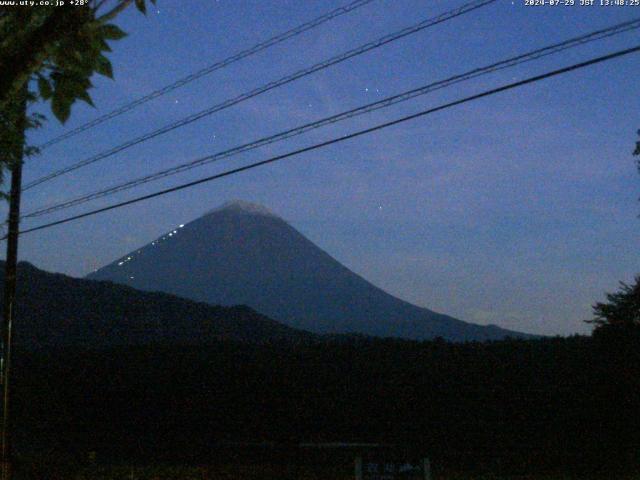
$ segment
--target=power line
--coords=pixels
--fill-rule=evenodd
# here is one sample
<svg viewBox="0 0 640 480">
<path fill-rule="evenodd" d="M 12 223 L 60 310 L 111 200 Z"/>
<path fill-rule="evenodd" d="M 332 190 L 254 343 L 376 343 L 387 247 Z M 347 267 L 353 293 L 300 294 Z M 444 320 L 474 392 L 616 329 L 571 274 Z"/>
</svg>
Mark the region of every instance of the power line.
<svg viewBox="0 0 640 480">
<path fill-rule="evenodd" d="M 374 0 L 356 0 L 351 3 L 333 10 L 323 15 L 246 49 L 184 77 L 166 86 L 139 98 L 95 119 L 65 133 L 53 138 L 37 147 L 42 150 L 134 109 L 147 102 L 182 87 L 191 82 L 257 53 L 323 24 L 333 19 L 371 3 Z"/>
<path fill-rule="evenodd" d="M 393 33 L 387 35 L 331 58 L 259 87 L 165 126 L 161 128 L 138 137 L 98 154 L 39 178 L 25 185 L 23 191 L 27 190 L 48 181 L 113 155 L 141 143 L 167 133 L 244 101 L 334 65 L 415 33 L 465 14 L 495 2 L 496 0 L 475 0 L 462 6 Z"/>
<path fill-rule="evenodd" d="M 257 162 L 197 180 L 114 204 L 28 229 L 20 232 L 22 234 L 33 232 L 119 208 L 212 181 L 311 151 L 335 144 L 380 130 L 459 105 L 553 77 L 640 51 L 640 45 L 622 50 L 549 72 L 505 85 L 432 108 L 391 121 L 349 134 Z"/>
<path fill-rule="evenodd" d="M 188 162 L 98 191 L 37 209 L 22 216 L 22 219 L 38 217 L 85 203 L 89 201 L 101 198 L 204 165 L 240 154 L 262 146 L 293 137 L 318 128 L 393 105 L 474 78 L 518 65 L 588 43 L 640 28 L 640 18 L 625 22 L 545 47 L 460 74 L 359 107 L 312 122 L 211 155 Z"/>
</svg>

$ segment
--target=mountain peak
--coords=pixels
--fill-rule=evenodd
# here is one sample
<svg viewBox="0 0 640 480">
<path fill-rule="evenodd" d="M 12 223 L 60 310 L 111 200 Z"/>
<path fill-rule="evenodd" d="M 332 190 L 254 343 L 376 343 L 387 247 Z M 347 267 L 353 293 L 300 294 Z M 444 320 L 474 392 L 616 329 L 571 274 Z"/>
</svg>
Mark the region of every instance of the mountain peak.
<svg viewBox="0 0 640 480">
<path fill-rule="evenodd" d="M 131 253 L 91 274 L 89 278 L 110 281 L 149 291 L 161 291 L 197 301 L 217 305 L 246 305 L 289 326 L 317 333 L 356 333 L 386 337 L 409 338 L 423 340 L 439 336 L 454 341 L 497 339 L 508 336 L 523 337 L 515 332 L 472 324 L 407 303 L 383 291 L 341 264 L 265 207 L 244 201 L 235 201 L 227 203 L 188 225 L 184 230 L 175 230 L 137 251 Z"/>
<path fill-rule="evenodd" d="M 205 215 L 206 216 L 221 212 L 230 212 L 251 215 L 266 216 L 276 218 L 280 218 L 266 207 L 262 205 L 242 200 L 234 200 L 225 203 L 222 205 L 212 210 L 208 211 Z"/>
</svg>

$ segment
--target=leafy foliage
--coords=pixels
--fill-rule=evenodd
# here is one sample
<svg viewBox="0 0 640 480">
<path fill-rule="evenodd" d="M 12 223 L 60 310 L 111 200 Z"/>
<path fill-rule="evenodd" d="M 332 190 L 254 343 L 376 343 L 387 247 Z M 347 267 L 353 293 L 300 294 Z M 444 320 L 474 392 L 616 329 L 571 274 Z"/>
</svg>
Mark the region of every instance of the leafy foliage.
<svg viewBox="0 0 640 480">
<path fill-rule="evenodd" d="M 18 98 L 13 101 L 8 103 L 5 108 L 0 110 L 0 185 L 3 183 L 5 170 L 1 167 L 5 165 L 10 169 L 20 162 L 22 162 L 24 157 L 32 156 L 37 153 L 37 148 L 24 145 L 24 131 L 29 129 L 38 128 L 42 125 L 44 117 L 38 113 L 34 113 L 27 115 L 24 107 L 36 101 L 37 96 L 25 90 L 22 98 Z M 7 193 L 0 191 L 0 199 L 8 199 Z"/>
<path fill-rule="evenodd" d="M 41 125 L 44 117 L 36 114 L 24 115 L 28 105 L 38 100 L 49 101 L 54 116 L 63 123 L 69 118 L 72 105 L 78 100 L 94 105 L 88 91 L 92 88 L 91 78 L 95 72 L 113 79 L 113 69 L 107 55 L 111 50 L 108 42 L 119 40 L 126 35 L 118 26 L 109 22 L 128 6 L 133 0 L 118 0 L 110 10 L 103 12 L 106 0 L 90 0 L 86 6 L 63 8 L 53 6 L 19 7 L 0 7 L 0 111 L 0 125 L 3 130 L 0 139 L 2 146 L 21 144 L 18 148 L 12 148 L 10 155 L 21 157 L 36 153 L 35 148 L 24 146 L 24 131 Z M 0 159 L 0 184 L 3 179 L 3 170 L 16 161 L 4 154 Z M 135 0 L 136 7 L 144 13 L 146 0 Z M 20 105 L 21 111 L 16 111 L 16 105 Z"/>
<path fill-rule="evenodd" d="M 595 318 L 587 322 L 596 324 L 596 329 L 606 328 L 610 328 L 622 330 L 627 329 L 640 328 L 640 274 L 635 279 L 635 284 L 629 285 L 620 281 L 620 291 L 613 293 L 607 293 L 607 303 L 596 303 L 593 307 Z"/>
<path fill-rule="evenodd" d="M 107 55 L 111 50 L 108 42 L 122 39 L 127 35 L 116 25 L 108 22 L 129 4 L 131 0 L 120 0 L 113 9 L 102 15 L 98 12 L 104 2 L 93 2 L 84 7 L 68 8 L 45 7 L 33 8 L 27 15 L 22 9 L 12 9 L 1 19 L 0 30 L 5 40 L 0 43 L 0 66 L 8 64 L 11 59 L 17 60 L 15 74 L 11 77 L 12 83 L 2 96 L 3 104 L 31 79 L 35 79 L 40 96 L 44 100 L 50 101 L 53 114 L 63 123 L 68 119 L 71 107 L 75 101 L 80 100 L 93 105 L 88 92 L 92 85 L 90 78 L 96 73 L 112 78 L 113 70 Z M 145 11 L 145 0 L 136 0 L 138 10 Z M 9 32 L 22 32 L 10 39 Z"/>
<path fill-rule="evenodd" d="M 636 143 L 636 145 L 635 149 L 633 153 L 634 156 L 640 156 L 640 141 L 639 139 Z M 639 172 L 640 174 L 640 157 L 637 162 L 638 173 Z M 640 130 L 637 131 L 638 135 L 640 135 Z"/>
<path fill-rule="evenodd" d="M 144 345 L 91 350 L 84 349 L 44 350 L 16 355 L 16 398 L 20 398 L 16 423 L 23 448 L 85 456 L 93 450 L 99 462 L 118 463 L 249 465 L 257 463 L 295 465 L 308 460 L 296 446 L 301 442 L 369 442 L 407 446 L 430 456 L 436 468 L 515 474 L 579 469 L 588 474 L 603 468 L 608 474 L 599 478 L 623 478 L 616 469 L 637 470 L 640 441 L 640 381 L 638 375 L 638 342 L 635 356 L 626 358 L 628 375 L 587 337 L 457 344 L 343 337 L 298 344 L 260 345 L 230 341 L 211 342 L 206 345 Z M 334 465 L 340 452 L 326 452 L 325 465 Z"/>
</svg>

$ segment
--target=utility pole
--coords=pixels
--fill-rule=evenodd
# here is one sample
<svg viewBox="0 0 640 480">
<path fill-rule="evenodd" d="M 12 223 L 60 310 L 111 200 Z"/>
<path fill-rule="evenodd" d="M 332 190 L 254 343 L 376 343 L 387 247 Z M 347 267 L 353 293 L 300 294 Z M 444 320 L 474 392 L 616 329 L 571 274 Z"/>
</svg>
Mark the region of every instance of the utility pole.
<svg viewBox="0 0 640 480">
<path fill-rule="evenodd" d="M 6 137 L 1 146 L 5 162 L 11 173 L 11 186 L 10 190 L 6 257 L 5 266 L 2 335 L 3 342 L 1 379 L 2 383 L 2 425 L 0 443 L 1 480 L 10 480 L 12 473 L 10 398 L 11 390 L 10 375 L 13 319 L 15 310 L 18 246 L 22 169 L 26 123 L 26 101 L 27 91 L 25 87 L 21 96 L 6 112 L 9 122 L 10 130 L 0 133 Z"/>
</svg>

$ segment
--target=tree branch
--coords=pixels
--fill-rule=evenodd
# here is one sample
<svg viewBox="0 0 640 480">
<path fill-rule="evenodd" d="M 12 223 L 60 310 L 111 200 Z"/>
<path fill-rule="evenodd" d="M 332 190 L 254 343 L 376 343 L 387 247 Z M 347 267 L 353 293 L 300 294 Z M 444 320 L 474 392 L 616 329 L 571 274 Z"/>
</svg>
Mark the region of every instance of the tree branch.
<svg viewBox="0 0 640 480">
<path fill-rule="evenodd" d="M 103 23 L 110 20 L 114 18 L 131 4 L 132 0 L 121 0 L 121 2 L 108 12 L 101 16 L 96 19 Z M 102 2 L 98 5 L 101 6 L 103 2 Z"/>
<path fill-rule="evenodd" d="M 54 10 L 39 28 L 38 28 L 22 42 L 22 48 L 13 48 L 4 58 L 0 57 L 0 96 L 0 105 L 5 105 L 6 101 L 17 93 L 26 83 L 31 75 L 42 63 L 46 57 L 45 51 L 48 44 L 57 42 L 61 38 L 69 33 L 69 29 L 73 26 L 69 12 L 76 9 L 69 10 L 60 8 Z"/>
</svg>

